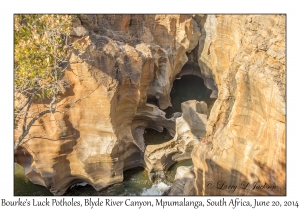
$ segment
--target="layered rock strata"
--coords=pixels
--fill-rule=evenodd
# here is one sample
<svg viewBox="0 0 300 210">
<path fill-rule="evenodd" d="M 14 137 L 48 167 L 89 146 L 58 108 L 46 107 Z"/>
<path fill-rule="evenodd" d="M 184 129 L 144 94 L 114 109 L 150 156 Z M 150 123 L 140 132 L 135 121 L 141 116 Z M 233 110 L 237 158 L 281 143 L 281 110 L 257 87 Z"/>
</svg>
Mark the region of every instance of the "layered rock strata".
<svg viewBox="0 0 300 210">
<path fill-rule="evenodd" d="M 209 78 L 213 78 L 218 87 L 218 98 L 213 107 L 207 126 L 207 135 L 212 141 L 202 142 L 193 150 L 192 155 L 196 179 L 194 186 L 197 195 L 286 195 L 286 100 L 285 89 L 286 83 L 285 51 L 286 47 L 285 40 L 285 15 L 206 15 L 198 18 L 198 22 L 202 24 L 199 48 L 199 64 L 202 74 Z"/>
</svg>

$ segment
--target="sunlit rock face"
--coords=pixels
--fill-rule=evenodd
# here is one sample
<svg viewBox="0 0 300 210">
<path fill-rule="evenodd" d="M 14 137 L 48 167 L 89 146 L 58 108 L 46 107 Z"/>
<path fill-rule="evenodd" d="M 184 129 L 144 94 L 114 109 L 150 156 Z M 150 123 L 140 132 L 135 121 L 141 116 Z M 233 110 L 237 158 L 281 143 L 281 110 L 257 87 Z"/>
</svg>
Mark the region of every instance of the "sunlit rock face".
<svg viewBox="0 0 300 210">
<path fill-rule="evenodd" d="M 285 38 L 285 15 L 206 15 L 198 18 L 198 22 L 202 25 L 199 49 L 199 65 L 203 74 L 214 79 L 219 91 L 218 98 L 211 111 L 207 126 L 207 135 L 211 141 L 201 143 L 194 148 L 192 155 L 196 178 L 194 185 L 197 195 L 286 195 L 286 189 L 286 97 L 285 93 L 286 81 L 285 51 L 286 47 Z"/>
<path fill-rule="evenodd" d="M 93 186 L 96 190 L 100 190 L 109 185 L 122 181 L 124 170 L 138 166 L 144 166 L 144 154 L 145 146 L 135 129 L 150 127 L 160 130 L 164 127 L 173 135 L 175 135 L 175 120 L 166 119 L 162 110 L 170 105 L 170 92 L 174 79 L 188 59 L 186 53 L 194 49 L 198 43 L 200 32 L 197 22 L 189 15 L 81 15 L 79 20 L 74 22 L 73 38 L 77 39 L 87 35 L 91 38 L 91 44 L 86 52 L 80 57 L 77 52 L 73 52 L 70 58 L 70 65 L 65 74 L 65 80 L 70 86 L 61 97 L 57 105 L 59 112 L 52 115 L 46 115 L 36 124 L 29 135 L 31 139 L 22 145 L 15 154 L 15 160 L 25 167 L 25 172 L 32 182 L 45 186 L 55 195 L 62 195 L 73 184 L 79 182 L 85 182 Z M 37 103 L 32 109 L 46 109 L 43 105 Z M 148 104 L 147 101 L 155 101 L 155 104 Z"/>
</svg>

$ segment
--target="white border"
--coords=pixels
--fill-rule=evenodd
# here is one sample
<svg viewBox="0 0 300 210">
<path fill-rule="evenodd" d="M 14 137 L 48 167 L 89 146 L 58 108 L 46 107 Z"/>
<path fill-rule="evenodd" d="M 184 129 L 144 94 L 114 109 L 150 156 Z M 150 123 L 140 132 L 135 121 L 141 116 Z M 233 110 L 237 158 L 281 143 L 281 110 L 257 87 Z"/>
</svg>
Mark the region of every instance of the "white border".
<svg viewBox="0 0 300 210">
<path fill-rule="evenodd" d="M 13 14 L 18 13 L 122 13 L 216 13 L 287 13 L 287 19 L 287 107 L 287 197 L 259 197 L 260 199 L 277 200 L 299 200 L 300 181 L 298 177 L 300 173 L 299 158 L 300 151 L 298 134 L 299 126 L 299 100 L 298 85 L 300 77 L 298 59 L 299 38 L 299 14 L 296 8 L 299 8 L 295 1 L 254 0 L 250 1 L 246 1 L 236 0 L 232 1 L 216 0 L 199 1 L 194 0 L 186 1 L 165 1 L 161 0 L 141 1 L 123 1 L 119 0 L 109 1 L 68 1 L 56 0 L 48 1 L 34 0 L 26 1 L 2 1 L 0 6 L 1 14 L 0 36 L 1 48 L 0 52 L 1 64 L 0 90 L 1 104 L 0 114 L 1 118 L 0 122 L 1 136 L 0 153 L 1 179 L 2 187 L 0 191 L 0 199 L 15 200 L 19 198 L 13 196 L 13 146 L 12 142 L 13 134 Z M 169 200 L 179 200 L 175 197 L 170 197 Z M 245 199 L 251 199 L 256 197 L 245 197 Z M 21 197 L 23 201 L 27 197 Z M 147 199 L 144 197 L 135 199 Z M 205 201 L 210 197 L 205 197 Z M 217 200 L 217 196 L 212 198 Z M 119 197 L 111 197 L 116 199 Z"/>
</svg>

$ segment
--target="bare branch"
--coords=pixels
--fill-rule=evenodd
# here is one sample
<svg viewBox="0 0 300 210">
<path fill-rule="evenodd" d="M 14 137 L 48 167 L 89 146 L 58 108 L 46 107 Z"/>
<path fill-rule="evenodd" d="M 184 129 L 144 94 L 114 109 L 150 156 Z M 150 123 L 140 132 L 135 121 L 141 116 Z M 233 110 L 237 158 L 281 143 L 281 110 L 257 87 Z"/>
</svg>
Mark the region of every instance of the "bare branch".
<svg viewBox="0 0 300 210">
<path fill-rule="evenodd" d="M 49 111 L 51 110 L 46 110 L 40 113 L 31 120 L 24 131 L 20 136 L 16 142 L 15 142 L 14 146 L 14 150 L 16 150 L 18 147 L 20 143 L 28 133 L 30 129 L 37 119 L 38 119 L 44 115 L 51 112 Z"/>
<path fill-rule="evenodd" d="M 24 118 L 23 122 L 22 131 L 24 132 L 26 128 L 26 124 L 29 111 L 30 107 L 32 103 L 33 97 L 31 97 L 28 103 Z"/>
<path fill-rule="evenodd" d="M 73 103 L 68 109 L 61 113 L 66 113 L 67 112 L 77 103 L 83 100 L 84 99 L 89 97 L 94 91 L 98 89 L 100 85 L 99 85 L 87 95 L 84 97 L 78 99 L 74 102 Z"/>
</svg>

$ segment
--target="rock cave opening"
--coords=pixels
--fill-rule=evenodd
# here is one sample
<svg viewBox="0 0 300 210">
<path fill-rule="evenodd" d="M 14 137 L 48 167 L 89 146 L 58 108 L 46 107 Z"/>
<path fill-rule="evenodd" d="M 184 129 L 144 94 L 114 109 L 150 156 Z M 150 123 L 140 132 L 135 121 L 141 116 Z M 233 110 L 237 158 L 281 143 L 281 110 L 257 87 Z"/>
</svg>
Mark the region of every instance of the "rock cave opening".
<svg viewBox="0 0 300 210">
<path fill-rule="evenodd" d="M 190 75 L 184 75 L 180 77 L 176 77 L 175 81 L 174 81 L 172 89 L 170 93 L 171 101 L 172 106 L 171 106 L 164 110 L 166 113 L 166 117 L 169 118 L 171 117 L 173 113 L 177 112 L 181 112 L 181 103 L 190 100 L 204 101 L 207 104 L 208 108 L 208 113 L 209 113 L 216 99 L 214 98 L 210 98 L 212 91 L 205 86 L 204 81 L 202 78 L 196 75 L 192 75 L 188 74 Z"/>
<path fill-rule="evenodd" d="M 201 74 L 199 66 L 189 62 L 184 65 L 181 72 L 177 75 L 172 87 L 170 94 L 171 102 L 172 105 L 163 111 L 166 113 L 166 118 L 170 119 L 175 112 L 182 112 L 181 107 L 181 103 L 190 100 L 204 101 L 207 105 L 208 113 L 208 117 L 215 101 L 216 101 L 216 98 L 211 98 L 212 90 L 206 87 L 205 83 L 202 77 L 206 78 Z M 151 145 L 160 144 L 168 141 L 173 138 L 165 127 L 162 133 L 154 129 L 148 128 L 145 128 L 145 130 L 143 135 L 146 146 Z M 148 96 L 147 103 L 149 103 L 158 106 L 158 100 L 154 97 Z"/>
<path fill-rule="evenodd" d="M 217 89 L 213 86 L 214 81 L 213 80 L 202 75 L 199 66 L 192 62 L 188 62 L 182 69 L 180 73 L 176 75 L 170 94 L 171 106 L 164 110 L 167 119 L 176 118 L 174 114 L 185 113 L 187 108 L 186 106 L 190 106 L 194 103 L 189 101 L 199 101 L 195 104 L 200 105 L 201 101 L 205 102 L 207 109 L 205 117 L 199 118 L 197 110 L 193 118 L 194 122 L 198 121 L 204 123 L 209 115 L 210 112 L 216 99 Z M 143 137 L 146 146 L 152 145 L 150 149 L 149 146 L 145 154 L 148 170 L 152 170 L 151 164 L 154 164 L 154 172 L 149 173 L 149 177 L 152 182 L 162 181 L 168 184 L 173 183 L 177 168 L 181 166 L 192 166 L 193 163 L 189 154 L 192 147 L 186 150 L 184 155 L 180 154 L 175 154 L 179 147 L 186 147 L 176 145 L 176 139 L 168 145 L 162 146 L 162 143 L 166 143 L 173 139 L 171 135 L 170 135 L 165 127 L 162 132 L 159 132 L 148 127 L 144 131 Z M 153 151 L 156 156 L 161 157 L 161 162 L 158 158 L 155 163 L 154 159 L 148 159 L 151 155 Z M 151 98 L 146 101 L 152 104 L 158 106 L 155 98 Z M 156 166 L 161 164 L 164 168 L 164 172 L 160 171 L 159 167 Z M 169 152 L 164 153 L 165 149 Z M 192 122 L 189 126 L 193 126 Z M 185 105 L 185 108 L 181 107 Z M 197 130 L 198 128 L 192 128 Z M 202 130 L 202 135 L 204 135 Z"/>
</svg>

